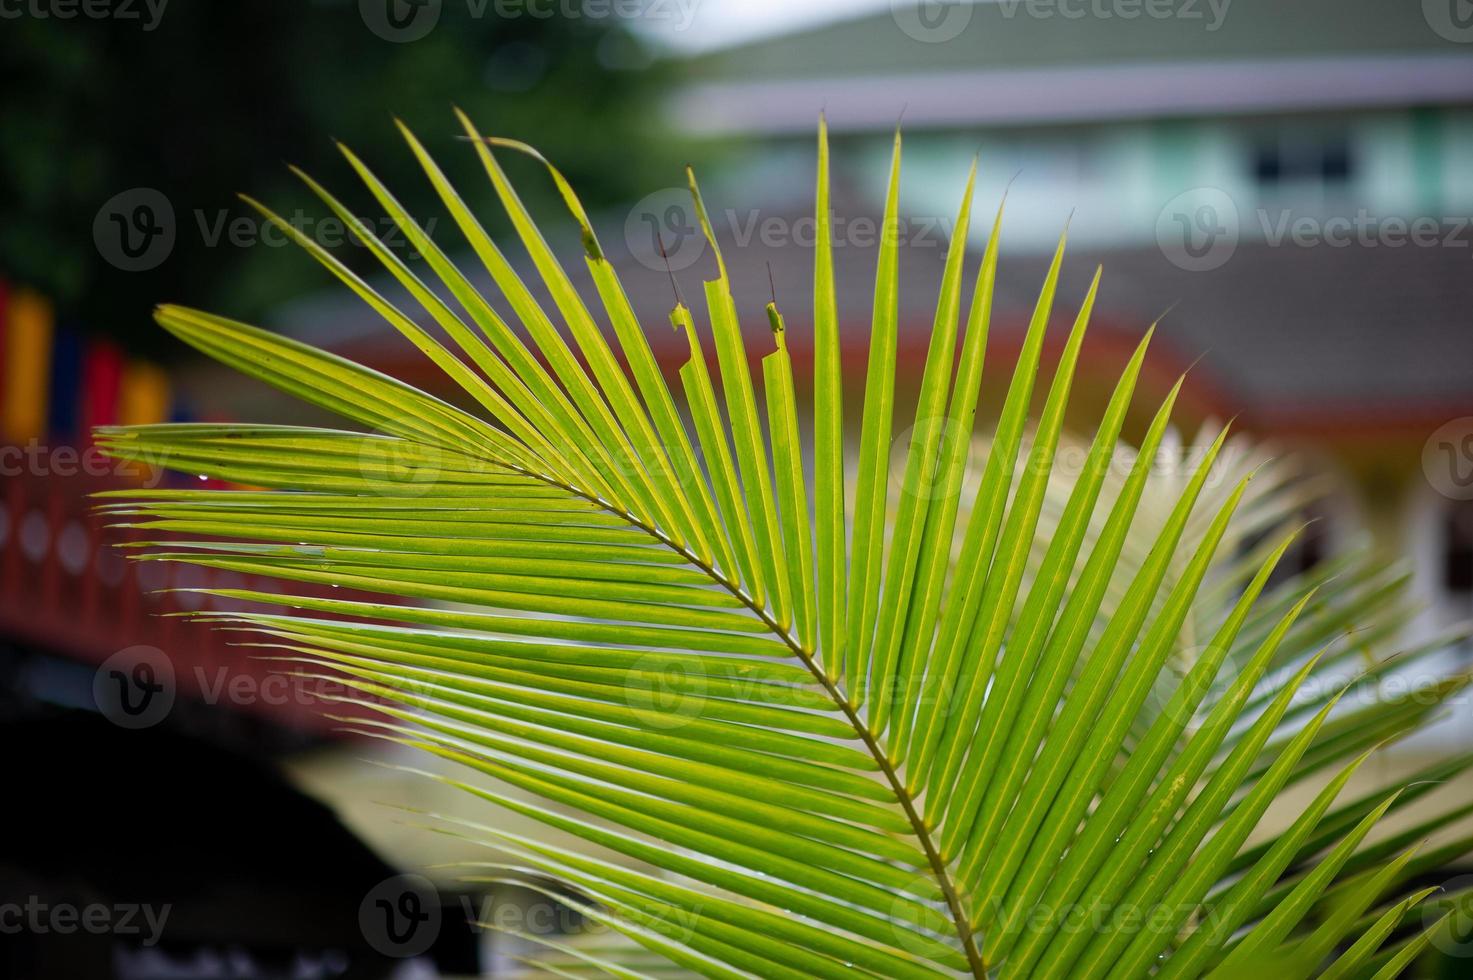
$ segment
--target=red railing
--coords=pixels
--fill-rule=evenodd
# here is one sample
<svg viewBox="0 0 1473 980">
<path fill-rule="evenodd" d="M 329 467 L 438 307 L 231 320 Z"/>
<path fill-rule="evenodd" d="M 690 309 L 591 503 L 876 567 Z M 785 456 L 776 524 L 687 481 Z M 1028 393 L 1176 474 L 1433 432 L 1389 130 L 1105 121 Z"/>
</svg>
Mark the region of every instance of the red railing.
<svg viewBox="0 0 1473 980">
<path fill-rule="evenodd" d="M 92 492 L 124 485 L 112 478 L 86 476 L 44 477 L 23 474 L 3 476 L 3 509 L 0 513 L 0 635 L 32 650 L 98 666 L 121 651 L 136 647 L 157 648 L 171 665 L 176 696 L 266 716 L 274 723 L 309 732 L 331 734 L 343 726 L 325 715 L 345 713 L 343 707 L 319 699 L 322 685 L 295 677 L 268 658 L 274 651 L 231 645 L 247 637 L 167 614 L 202 610 L 243 611 L 268 607 L 176 589 L 235 588 L 276 591 L 284 587 L 277 580 L 166 562 L 129 561 L 113 544 L 140 538 L 138 532 L 108 527 L 94 511 Z M 295 584 L 289 587 L 302 595 L 318 592 Z"/>
</svg>

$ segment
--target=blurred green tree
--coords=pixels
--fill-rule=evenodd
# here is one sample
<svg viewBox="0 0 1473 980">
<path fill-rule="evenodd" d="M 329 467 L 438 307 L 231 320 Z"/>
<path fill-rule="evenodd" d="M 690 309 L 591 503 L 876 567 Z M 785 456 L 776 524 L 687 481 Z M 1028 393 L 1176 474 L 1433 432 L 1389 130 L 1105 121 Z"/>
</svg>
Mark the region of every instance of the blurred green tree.
<svg viewBox="0 0 1473 980">
<path fill-rule="evenodd" d="M 188 301 L 257 319 L 283 299 L 327 282 L 278 237 L 262 236 L 261 223 L 234 195 L 242 190 L 308 222 L 325 214 L 283 165 L 284 148 L 305 153 L 290 160 L 323 179 L 340 175 L 347 167 L 323 132 L 345 141 L 395 188 L 414 213 L 436 218 L 435 197 L 390 121 L 397 114 L 416 130 L 475 207 L 494 198 L 471 152 L 455 145 L 452 103 L 462 107 L 488 132 L 533 139 L 554 156 L 595 205 L 628 197 L 632 175 L 669 161 L 650 103 L 667 74 L 625 22 L 567 6 L 418 0 L 253 0 L 249 3 L 141 0 L 88 5 L 32 0 L 4 12 L 0 42 L 0 241 L 0 277 L 44 290 L 86 329 L 112 335 L 134 350 L 162 354 L 148 311 L 158 301 Z M 135 260 L 117 254 L 122 234 L 149 235 L 168 224 L 174 238 Z M 382 213 L 356 198 L 347 202 L 364 214 Z M 357 266 L 363 248 L 339 248 Z M 228 260 L 209 253 L 230 248 Z"/>
</svg>

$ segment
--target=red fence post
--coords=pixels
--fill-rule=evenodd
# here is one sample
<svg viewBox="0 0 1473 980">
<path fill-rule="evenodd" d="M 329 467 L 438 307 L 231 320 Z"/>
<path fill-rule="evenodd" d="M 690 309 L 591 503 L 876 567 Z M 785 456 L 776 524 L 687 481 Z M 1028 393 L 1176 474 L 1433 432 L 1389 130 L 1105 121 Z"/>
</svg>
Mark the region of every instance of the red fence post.
<svg viewBox="0 0 1473 980">
<path fill-rule="evenodd" d="M 46 494 L 46 524 L 48 531 L 47 547 L 41 559 L 41 607 L 45 614 L 56 616 L 63 613 L 61 589 L 62 566 L 60 552 L 60 540 L 65 521 L 64 501 L 59 491 L 53 485 Z"/>
<path fill-rule="evenodd" d="M 20 541 L 21 527 L 24 518 L 26 496 L 23 482 L 19 477 L 10 479 L 5 501 L 7 525 L 7 531 L 3 546 L 3 564 L 0 568 L 0 594 L 7 603 L 19 599 L 21 576 L 21 545 Z"/>
</svg>

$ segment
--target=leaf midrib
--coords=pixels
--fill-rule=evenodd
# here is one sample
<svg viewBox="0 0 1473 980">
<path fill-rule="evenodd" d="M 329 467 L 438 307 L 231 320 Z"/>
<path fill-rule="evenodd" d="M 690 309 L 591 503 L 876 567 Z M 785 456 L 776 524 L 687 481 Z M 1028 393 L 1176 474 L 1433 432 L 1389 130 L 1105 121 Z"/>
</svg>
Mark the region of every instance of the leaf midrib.
<svg viewBox="0 0 1473 980">
<path fill-rule="evenodd" d="M 538 473 L 513 464 L 499 463 L 583 498 L 645 532 L 684 559 L 736 598 L 762 622 L 801 662 L 843 715 L 874 760 L 898 802 L 930 866 L 930 871 L 942 893 L 972 976 L 978 980 L 987 980 L 987 965 L 975 941 L 969 915 L 964 908 L 954 880 L 926 822 L 890 757 L 875 735 L 859 716 L 856 707 L 835 680 L 831 679 L 808 650 L 735 582 L 721 574 L 715 567 L 672 538 L 657 526 L 648 523 L 633 513 L 550 475 Z"/>
</svg>

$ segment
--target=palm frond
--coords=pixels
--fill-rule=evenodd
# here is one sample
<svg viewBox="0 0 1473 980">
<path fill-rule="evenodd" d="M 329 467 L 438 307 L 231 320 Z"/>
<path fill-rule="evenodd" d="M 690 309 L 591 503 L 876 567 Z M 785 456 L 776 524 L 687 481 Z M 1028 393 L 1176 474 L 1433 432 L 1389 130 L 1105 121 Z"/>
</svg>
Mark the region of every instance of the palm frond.
<svg viewBox="0 0 1473 980">
<path fill-rule="evenodd" d="M 476 823 L 458 829 L 495 849 L 480 880 L 562 881 L 581 912 L 628 942 L 586 949 L 544 936 L 543 975 L 1198 977 L 1276 963 L 1295 976 L 1394 972 L 1434 935 L 1404 928 L 1429 897 L 1411 879 L 1469 849 L 1466 839 L 1414 854 L 1417 842 L 1468 814 L 1446 803 L 1401 834 L 1372 838 L 1380 820 L 1473 764 L 1467 756 L 1338 804 L 1368 754 L 1424 726 L 1469 678 L 1433 676 L 1406 697 L 1356 697 L 1467 634 L 1453 634 L 1396 658 L 1388 643 L 1408 611 L 1404 577 L 1365 554 L 1276 579 L 1314 484 L 1246 457 L 1226 427 L 1210 431 L 1193 465 L 1162 474 L 1153 463 L 1184 441 L 1170 425 L 1179 379 L 1133 451 L 1122 442 L 1152 331 L 1127 361 L 1076 472 L 1059 466 L 1066 413 L 1101 274 L 1083 295 L 1046 387 L 1040 362 L 1059 294 L 1066 239 L 1055 250 L 1016 362 L 996 380 L 984 369 L 999 256 L 1000 207 L 966 302 L 966 249 L 976 167 L 967 179 L 945 265 L 903 470 L 888 470 L 895 407 L 900 136 L 894 138 L 856 458 L 846 453 L 825 127 L 819 128 L 811 434 L 804 435 L 784 315 L 767 304 L 773 341 L 755 385 L 737 299 L 693 173 L 688 182 L 717 273 L 704 284 L 704 325 L 681 303 L 670 316 L 690 347 L 673 393 L 588 215 L 558 170 L 525 144 L 485 136 L 458 116 L 538 280 L 525 283 L 418 139 L 400 124 L 405 141 L 515 320 L 510 323 L 355 154 L 342 150 L 352 170 L 425 261 L 426 282 L 358 220 L 348 224 L 418 311 L 404 309 L 264 206 L 251 202 L 436 366 L 470 410 L 348 361 L 220 316 L 166 305 L 157 321 L 194 348 L 357 426 L 166 425 L 99 429 L 103 449 L 260 489 L 111 492 L 99 504 L 110 521 L 142 533 L 132 556 L 354 590 L 355 599 L 218 587 L 205 592 L 289 609 L 195 614 L 303 671 L 337 676 L 374 715 L 360 730 L 464 766 L 467 778 L 436 777 L 587 844 L 584 852 Z M 593 291 L 579 292 L 501 168 L 497 151 L 528 154 L 545 167 L 578 229 Z M 967 479 L 982 385 L 1007 387 L 976 486 Z M 1318 794 L 1289 821 L 1272 809 L 1287 787 L 1318 776 Z M 352 213 L 312 177 L 299 175 L 333 213 Z"/>
</svg>

